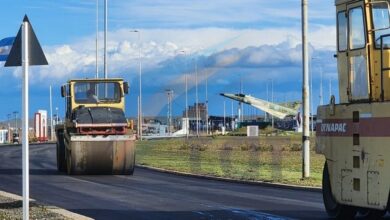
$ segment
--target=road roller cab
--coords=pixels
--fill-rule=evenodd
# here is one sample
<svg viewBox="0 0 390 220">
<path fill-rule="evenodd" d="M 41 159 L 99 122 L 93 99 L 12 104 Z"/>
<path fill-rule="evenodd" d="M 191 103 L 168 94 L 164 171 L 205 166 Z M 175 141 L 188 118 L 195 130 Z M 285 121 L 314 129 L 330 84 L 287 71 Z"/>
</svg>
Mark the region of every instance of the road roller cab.
<svg viewBox="0 0 390 220">
<path fill-rule="evenodd" d="M 328 105 L 319 106 L 317 111 L 316 148 L 317 152 L 325 155 L 326 159 L 323 175 L 323 195 L 325 207 L 330 216 L 341 219 L 351 219 L 358 212 L 367 219 L 375 219 L 384 214 L 389 207 L 390 169 L 390 63 L 390 5 L 388 0 L 383 1 L 375 0 L 336 0 L 337 36 L 337 54 L 339 95 L 337 100 L 333 95 Z"/>
<path fill-rule="evenodd" d="M 125 96 L 128 92 L 129 88 L 128 84 L 121 79 L 79 79 L 75 80 L 71 80 L 66 84 L 61 87 L 61 94 L 65 99 L 65 103 L 66 115 L 64 124 L 56 126 L 57 144 L 57 163 L 59 171 L 67 171 L 68 174 L 132 174 L 134 169 L 134 163 L 135 159 L 134 150 L 134 143 L 135 137 L 129 127 L 128 122 L 125 116 Z"/>
</svg>

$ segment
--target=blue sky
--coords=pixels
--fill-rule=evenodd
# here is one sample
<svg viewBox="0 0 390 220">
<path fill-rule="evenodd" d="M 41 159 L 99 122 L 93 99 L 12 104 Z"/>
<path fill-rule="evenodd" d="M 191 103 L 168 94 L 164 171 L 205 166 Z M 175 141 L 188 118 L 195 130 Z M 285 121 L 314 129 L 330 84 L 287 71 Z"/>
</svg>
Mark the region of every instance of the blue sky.
<svg viewBox="0 0 390 220">
<path fill-rule="evenodd" d="M 277 1 L 259 0 L 222 1 L 142 0 L 131 1 L 109 0 L 109 8 L 108 59 L 109 75 L 123 77 L 132 84 L 131 93 L 127 98 L 128 115 L 136 115 L 136 98 L 138 94 L 138 50 L 140 45 L 136 34 L 130 31 L 136 29 L 141 31 L 141 45 L 143 69 L 144 115 L 166 115 L 166 96 L 163 90 L 170 88 L 175 90 L 174 113 L 179 115 L 184 107 L 184 74 L 191 74 L 190 81 L 189 102 L 194 103 L 194 77 L 195 61 L 198 65 L 200 101 L 205 99 L 205 77 L 208 76 L 210 107 L 211 114 L 221 114 L 224 98 L 217 96 L 221 92 L 238 92 L 240 76 L 244 80 L 244 92 L 266 99 L 266 87 L 270 80 L 274 79 L 274 96 L 276 101 L 293 101 L 301 98 L 300 21 L 300 0 L 281 0 Z M 49 109 L 48 95 L 49 85 L 53 86 L 54 104 L 63 113 L 63 101 L 59 95 L 59 86 L 71 78 L 82 78 L 93 77 L 95 73 L 96 0 L 1 0 L 2 5 L 7 7 L 0 16 L 0 38 L 16 35 L 23 16 L 27 14 L 42 45 L 50 66 L 32 68 L 30 93 L 31 115 L 37 109 Z M 337 94 L 336 83 L 336 64 L 332 56 L 335 46 L 334 7 L 332 1 L 311 0 L 309 5 L 311 50 L 314 58 L 312 63 L 314 103 L 318 103 L 319 71 L 323 70 L 325 100 L 327 101 L 329 79 L 332 80 L 333 94 Z M 5 119 L 7 114 L 15 110 L 20 111 L 21 96 L 21 68 L 8 68 L 0 67 L 0 98 L 5 105 L 0 111 L 0 120 Z M 102 71 L 103 17 L 103 0 L 99 0 L 99 67 Z"/>
</svg>

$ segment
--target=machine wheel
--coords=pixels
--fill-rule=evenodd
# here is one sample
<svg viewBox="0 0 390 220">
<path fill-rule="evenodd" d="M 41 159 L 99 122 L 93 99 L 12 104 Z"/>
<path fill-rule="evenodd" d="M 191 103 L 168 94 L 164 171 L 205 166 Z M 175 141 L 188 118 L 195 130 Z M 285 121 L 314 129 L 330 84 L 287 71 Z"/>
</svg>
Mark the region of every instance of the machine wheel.
<svg viewBox="0 0 390 220">
<path fill-rule="evenodd" d="M 67 168 L 67 166 L 65 158 L 65 146 L 60 143 L 57 142 L 56 146 L 57 150 L 57 168 L 59 172 L 66 172 Z"/>
<path fill-rule="evenodd" d="M 385 215 L 387 210 L 381 210 L 367 209 L 363 209 L 358 211 L 359 217 L 363 217 L 361 218 L 369 220 L 374 219 L 380 219 Z"/>
<path fill-rule="evenodd" d="M 72 175 L 73 174 L 72 165 L 72 156 L 71 151 L 67 149 L 66 152 L 66 157 L 67 169 L 67 173 L 68 175 Z"/>
<path fill-rule="evenodd" d="M 322 187 L 323 189 L 323 199 L 325 207 L 326 210 L 329 216 L 329 217 L 339 219 L 353 219 L 357 212 L 356 208 L 349 206 L 343 205 L 338 203 L 333 196 L 331 187 L 327 162 L 325 162 L 323 173 Z"/>
<path fill-rule="evenodd" d="M 129 168 L 129 173 L 127 174 L 132 175 L 134 174 L 135 166 L 135 151 L 133 154 L 133 159 L 131 164 Z"/>
<path fill-rule="evenodd" d="M 65 158 L 65 146 L 63 136 L 63 131 L 57 131 L 57 141 L 56 145 L 57 163 L 57 167 L 58 171 L 62 172 L 66 172 L 67 170 L 67 164 Z"/>
</svg>

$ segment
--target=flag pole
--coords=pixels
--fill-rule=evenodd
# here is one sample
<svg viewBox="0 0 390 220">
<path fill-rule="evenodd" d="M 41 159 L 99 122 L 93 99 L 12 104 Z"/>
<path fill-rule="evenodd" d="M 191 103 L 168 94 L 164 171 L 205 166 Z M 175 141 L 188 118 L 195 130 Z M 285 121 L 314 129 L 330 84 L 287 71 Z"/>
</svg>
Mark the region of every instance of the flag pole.
<svg viewBox="0 0 390 220">
<path fill-rule="evenodd" d="M 28 113 L 29 105 L 28 107 L 29 101 L 28 86 L 29 76 L 28 78 L 29 70 L 29 47 L 28 49 L 29 39 L 28 33 L 29 23 L 26 21 L 24 21 L 22 27 L 22 57 L 23 79 L 22 104 L 22 119 L 23 117 L 22 124 L 22 153 L 23 163 L 22 161 L 23 170 L 22 175 L 23 173 L 23 220 L 29 220 L 29 151 L 28 128 Z"/>
</svg>

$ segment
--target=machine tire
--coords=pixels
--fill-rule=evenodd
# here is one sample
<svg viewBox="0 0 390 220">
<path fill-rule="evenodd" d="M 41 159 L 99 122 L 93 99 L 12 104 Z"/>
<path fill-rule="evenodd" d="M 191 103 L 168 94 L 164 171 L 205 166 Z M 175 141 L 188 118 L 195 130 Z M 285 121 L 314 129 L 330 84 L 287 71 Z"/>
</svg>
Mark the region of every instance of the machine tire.
<svg viewBox="0 0 390 220">
<path fill-rule="evenodd" d="M 344 205 L 338 203 L 333 196 L 330 181 L 329 173 L 328 169 L 327 162 L 325 162 L 323 173 L 322 187 L 323 189 L 323 199 L 326 211 L 328 213 L 329 217 L 336 219 L 353 219 L 356 214 L 357 211 L 355 207 L 348 206 Z"/>
<path fill-rule="evenodd" d="M 67 170 L 67 165 L 65 157 L 65 146 L 63 136 L 63 131 L 59 131 L 61 130 L 57 131 L 57 141 L 56 145 L 57 163 L 57 168 L 59 172 L 66 172 Z"/>
</svg>

